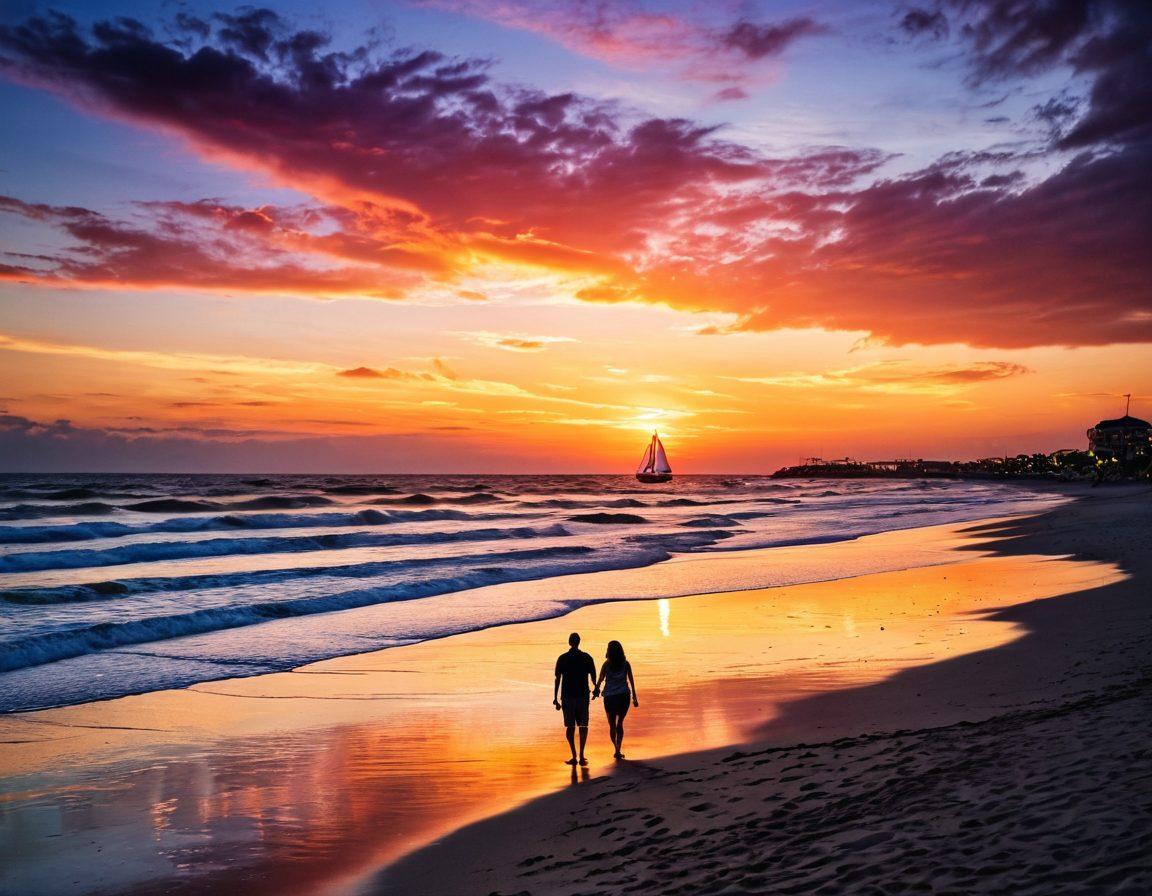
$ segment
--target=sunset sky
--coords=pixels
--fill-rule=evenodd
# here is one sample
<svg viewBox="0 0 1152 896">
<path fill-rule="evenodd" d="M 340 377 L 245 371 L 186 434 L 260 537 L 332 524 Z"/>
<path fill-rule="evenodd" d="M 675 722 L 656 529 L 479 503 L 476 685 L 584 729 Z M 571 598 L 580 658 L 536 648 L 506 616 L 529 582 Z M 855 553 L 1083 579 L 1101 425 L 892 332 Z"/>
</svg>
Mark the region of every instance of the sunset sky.
<svg viewBox="0 0 1152 896">
<path fill-rule="evenodd" d="M 631 472 L 653 427 L 662 433 L 676 472 L 769 472 L 802 456 L 967 458 L 1085 446 L 1084 429 L 1102 417 L 1152 412 L 1152 15 L 1146 2 L 967 0 L 924 6 L 900 3 L 457 0 L 278 2 L 273 10 L 196 2 L 10 2 L 0 18 L 0 470 Z"/>
</svg>

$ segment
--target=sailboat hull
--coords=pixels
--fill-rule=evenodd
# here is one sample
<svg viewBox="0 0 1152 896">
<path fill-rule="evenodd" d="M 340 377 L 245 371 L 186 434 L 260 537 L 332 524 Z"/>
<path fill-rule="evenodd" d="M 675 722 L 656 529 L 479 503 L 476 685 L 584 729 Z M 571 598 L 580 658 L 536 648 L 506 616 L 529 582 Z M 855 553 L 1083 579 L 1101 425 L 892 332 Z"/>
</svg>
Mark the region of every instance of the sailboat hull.
<svg viewBox="0 0 1152 896">
<path fill-rule="evenodd" d="M 636 479 L 640 482 L 646 484 L 652 484 L 665 483 L 671 481 L 673 477 L 671 473 L 651 473 L 644 472 L 636 474 Z"/>
</svg>

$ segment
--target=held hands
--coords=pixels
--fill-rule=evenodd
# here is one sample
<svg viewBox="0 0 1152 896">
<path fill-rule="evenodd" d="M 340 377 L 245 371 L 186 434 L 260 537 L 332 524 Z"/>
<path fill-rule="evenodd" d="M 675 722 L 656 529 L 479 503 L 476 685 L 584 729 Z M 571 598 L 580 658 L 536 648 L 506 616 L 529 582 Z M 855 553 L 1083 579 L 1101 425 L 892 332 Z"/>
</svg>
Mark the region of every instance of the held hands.
<svg viewBox="0 0 1152 896">
<path fill-rule="evenodd" d="M 594 700 L 600 697 L 600 688 L 595 688 L 592 694 L 592 699 Z"/>
</svg>

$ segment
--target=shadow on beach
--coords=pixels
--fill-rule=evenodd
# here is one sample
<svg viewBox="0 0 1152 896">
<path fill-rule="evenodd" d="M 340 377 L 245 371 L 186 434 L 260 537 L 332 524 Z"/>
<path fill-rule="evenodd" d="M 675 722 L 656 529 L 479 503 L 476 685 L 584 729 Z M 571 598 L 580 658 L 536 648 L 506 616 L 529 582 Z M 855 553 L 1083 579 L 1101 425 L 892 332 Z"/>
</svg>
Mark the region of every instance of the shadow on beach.
<svg viewBox="0 0 1152 896">
<path fill-rule="evenodd" d="M 1060 508 L 1032 517 L 964 528 L 975 539 L 959 549 L 1004 557 L 1065 556 L 1075 560 L 1113 565 L 1125 575 L 1124 580 L 1050 598 L 1012 605 L 979 616 L 982 620 L 1012 623 L 1021 630 L 1021 636 L 1003 645 L 904 670 L 876 684 L 815 695 L 788 705 L 780 717 L 759 729 L 757 739 L 779 741 L 824 727 L 838 735 L 947 724 L 1068 697 L 1085 688 L 1097 688 L 1143 675 L 1151 609 L 1147 598 L 1152 588 L 1152 491 L 1146 488 L 1096 492 L 1072 508 Z"/>
</svg>

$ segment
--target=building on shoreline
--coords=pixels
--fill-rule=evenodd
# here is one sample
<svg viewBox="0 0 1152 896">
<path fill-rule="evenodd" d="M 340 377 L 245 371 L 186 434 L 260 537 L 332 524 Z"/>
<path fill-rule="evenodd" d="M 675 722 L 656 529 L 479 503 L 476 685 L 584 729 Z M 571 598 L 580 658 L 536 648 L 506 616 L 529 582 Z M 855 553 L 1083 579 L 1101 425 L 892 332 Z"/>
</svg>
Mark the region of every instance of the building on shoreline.
<svg viewBox="0 0 1152 896">
<path fill-rule="evenodd" d="M 1132 397 L 1129 393 L 1126 397 L 1125 414 L 1119 418 L 1103 420 L 1087 431 L 1089 443 L 1089 456 L 1093 459 L 1095 480 L 1100 481 L 1139 478 L 1152 478 L 1152 423 L 1130 415 Z"/>
<path fill-rule="evenodd" d="M 1138 464 L 1143 459 L 1146 463 L 1152 456 L 1152 424 L 1144 420 L 1126 414 L 1119 418 L 1101 421 L 1087 431 L 1090 452 L 1102 462 L 1133 463 Z"/>
</svg>

